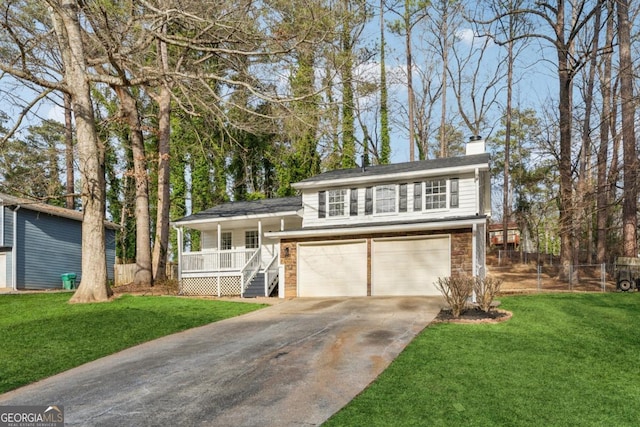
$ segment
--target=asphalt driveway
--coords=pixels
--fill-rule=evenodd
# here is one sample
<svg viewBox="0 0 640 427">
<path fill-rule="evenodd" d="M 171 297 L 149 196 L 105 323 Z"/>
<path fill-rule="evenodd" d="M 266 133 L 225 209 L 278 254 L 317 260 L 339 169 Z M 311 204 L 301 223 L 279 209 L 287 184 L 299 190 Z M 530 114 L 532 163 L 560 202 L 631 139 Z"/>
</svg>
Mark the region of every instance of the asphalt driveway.
<svg viewBox="0 0 640 427">
<path fill-rule="evenodd" d="M 346 404 L 376 378 L 405 347 L 437 314 L 444 302 L 436 297 L 294 299 L 237 318 L 229 319 L 162 338 L 95 361 L 47 379 L 0 396 L 0 405 L 63 405 L 67 426 L 307 426 L 319 425 Z"/>
</svg>

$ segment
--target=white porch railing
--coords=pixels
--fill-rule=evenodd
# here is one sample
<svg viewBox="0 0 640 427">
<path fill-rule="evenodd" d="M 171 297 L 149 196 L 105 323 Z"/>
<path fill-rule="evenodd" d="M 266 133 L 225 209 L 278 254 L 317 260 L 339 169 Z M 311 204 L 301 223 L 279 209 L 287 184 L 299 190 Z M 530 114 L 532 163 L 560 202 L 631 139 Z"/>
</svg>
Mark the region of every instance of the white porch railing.
<svg viewBox="0 0 640 427">
<path fill-rule="evenodd" d="M 278 258 L 277 253 L 271 260 L 265 269 L 264 284 L 265 282 L 265 296 L 269 296 L 277 284 L 279 275 Z"/>
<path fill-rule="evenodd" d="M 228 295 L 239 295 L 244 296 L 245 291 L 258 272 L 264 271 L 264 283 L 265 295 L 269 295 L 277 284 L 279 275 L 278 256 L 277 254 L 271 258 L 266 266 L 262 269 L 262 249 L 258 249 L 227 251 L 205 251 L 182 253 L 180 277 L 184 280 L 181 285 L 194 294 L 201 292 L 210 292 L 219 296 Z"/>
<path fill-rule="evenodd" d="M 260 249 L 250 249 L 248 250 L 212 251 L 204 251 L 183 253 L 181 267 L 183 273 L 198 273 L 209 272 L 232 271 L 241 271 L 247 263 Z"/>
<path fill-rule="evenodd" d="M 244 292 L 247 287 L 251 281 L 255 276 L 259 270 L 261 265 L 261 251 L 259 248 L 247 262 L 243 268 L 241 272 L 242 276 L 242 283 L 241 296 L 244 296 Z"/>
</svg>

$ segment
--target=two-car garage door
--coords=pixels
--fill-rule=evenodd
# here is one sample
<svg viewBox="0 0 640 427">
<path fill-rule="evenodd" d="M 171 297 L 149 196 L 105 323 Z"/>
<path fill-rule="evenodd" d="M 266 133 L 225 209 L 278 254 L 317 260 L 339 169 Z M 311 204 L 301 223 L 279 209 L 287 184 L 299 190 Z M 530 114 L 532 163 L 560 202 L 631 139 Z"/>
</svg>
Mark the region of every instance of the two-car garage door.
<svg viewBox="0 0 640 427">
<path fill-rule="evenodd" d="M 376 296 L 391 295 L 440 295 L 433 283 L 438 277 L 450 275 L 450 244 L 449 235 L 435 237 L 403 238 L 389 238 L 371 239 L 371 294 Z M 320 296 L 367 296 L 367 240 L 353 240 L 302 244 L 298 245 L 298 295 L 303 297 Z"/>
</svg>

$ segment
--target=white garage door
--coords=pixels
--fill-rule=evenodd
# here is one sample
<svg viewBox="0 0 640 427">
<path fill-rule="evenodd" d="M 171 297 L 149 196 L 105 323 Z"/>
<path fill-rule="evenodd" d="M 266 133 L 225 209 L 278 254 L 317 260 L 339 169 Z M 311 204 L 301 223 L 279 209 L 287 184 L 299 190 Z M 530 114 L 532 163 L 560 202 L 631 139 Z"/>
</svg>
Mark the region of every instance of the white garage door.
<svg viewBox="0 0 640 427">
<path fill-rule="evenodd" d="M 298 293 L 300 297 L 337 296 L 367 296 L 367 248 L 366 241 L 351 241 L 347 242 L 314 244 L 300 244 L 298 248 Z"/>
<path fill-rule="evenodd" d="M 433 284 L 437 277 L 450 276 L 450 241 L 448 236 L 408 239 L 378 239 L 373 241 L 372 250 L 372 295 L 441 295 Z"/>
</svg>

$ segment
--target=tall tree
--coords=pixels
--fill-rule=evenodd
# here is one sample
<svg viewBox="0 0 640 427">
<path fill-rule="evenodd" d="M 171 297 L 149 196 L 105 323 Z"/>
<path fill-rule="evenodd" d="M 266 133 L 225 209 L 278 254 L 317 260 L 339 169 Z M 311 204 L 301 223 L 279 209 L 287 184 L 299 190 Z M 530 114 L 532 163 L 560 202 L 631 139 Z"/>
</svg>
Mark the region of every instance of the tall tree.
<svg viewBox="0 0 640 427">
<path fill-rule="evenodd" d="M 384 0 L 380 0 L 380 132 L 381 144 L 379 160 L 380 164 L 388 164 L 390 161 L 391 150 L 390 139 L 389 117 L 388 104 L 388 94 L 386 66 L 386 53 L 385 30 L 385 21 L 384 14 L 385 4 Z"/>
<path fill-rule="evenodd" d="M 75 118 L 78 144 L 78 157 L 82 179 L 82 189 L 81 193 L 83 212 L 82 239 L 82 275 L 80 284 L 70 302 L 106 301 L 111 294 L 107 281 L 107 274 L 104 221 L 105 213 L 104 150 L 98 140 L 91 97 L 91 88 L 88 74 L 80 21 L 79 4 L 73 0 L 45 0 L 48 8 L 50 17 L 57 40 L 64 69 L 64 81 L 62 89 L 70 96 Z M 5 72 L 15 71 L 4 69 Z"/>
<path fill-rule="evenodd" d="M 623 255 L 629 257 L 637 257 L 637 206 L 638 190 L 637 173 L 638 161 L 636 150 L 635 125 L 634 72 L 634 66 L 631 56 L 631 25 L 629 21 L 629 0 L 617 0 L 616 5 L 618 29 L 620 76 L 620 92 L 624 167 L 623 198 Z"/>
</svg>

